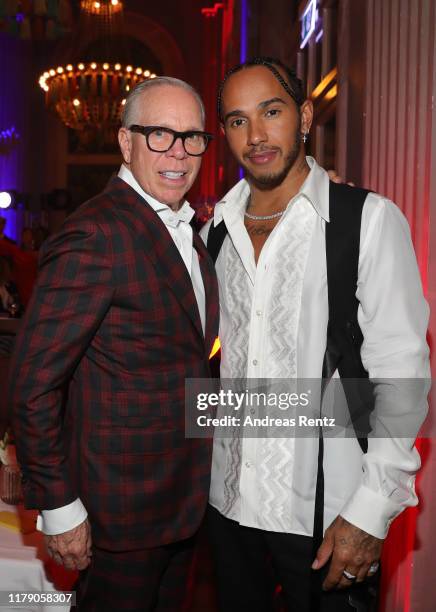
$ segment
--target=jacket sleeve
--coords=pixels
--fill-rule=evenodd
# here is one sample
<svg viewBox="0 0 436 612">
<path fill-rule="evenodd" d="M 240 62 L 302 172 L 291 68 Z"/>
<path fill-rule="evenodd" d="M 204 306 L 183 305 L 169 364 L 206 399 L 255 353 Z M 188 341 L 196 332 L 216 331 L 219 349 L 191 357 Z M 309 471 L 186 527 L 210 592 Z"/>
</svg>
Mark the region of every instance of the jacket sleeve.
<svg viewBox="0 0 436 612">
<path fill-rule="evenodd" d="M 368 442 L 368 451 L 363 457 L 361 482 L 340 513 L 347 520 L 376 537 L 384 538 L 393 519 L 403 510 L 418 503 L 414 485 L 416 473 L 420 466 L 420 457 L 414 445 L 416 436 L 426 415 L 430 373 L 429 362 L 429 351 L 426 341 L 429 310 L 423 295 L 419 272 L 406 219 L 395 205 L 372 193 L 368 198 L 362 217 L 361 242 L 357 296 L 359 300 L 358 320 L 364 337 L 361 352 L 362 362 L 374 384 L 375 408 L 372 417 L 372 430 Z"/>
<path fill-rule="evenodd" d="M 78 497 L 70 481 L 62 427 L 64 391 L 74 371 L 92 340 L 111 303 L 113 289 L 111 280 L 112 258 L 107 238 L 96 223 L 80 219 L 67 221 L 60 233 L 46 243 L 41 256 L 38 280 L 16 341 L 10 372 L 9 399 L 17 448 L 17 456 L 23 472 L 23 488 L 27 507 L 49 510 L 70 504 Z"/>
</svg>

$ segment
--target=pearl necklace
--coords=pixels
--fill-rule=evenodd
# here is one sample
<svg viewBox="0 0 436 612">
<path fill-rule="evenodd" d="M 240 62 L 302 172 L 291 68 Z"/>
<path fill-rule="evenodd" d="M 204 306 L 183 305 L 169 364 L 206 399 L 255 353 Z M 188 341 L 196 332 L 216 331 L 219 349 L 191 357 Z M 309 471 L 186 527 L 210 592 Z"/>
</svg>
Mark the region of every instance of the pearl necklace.
<svg viewBox="0 0 436 612">
<path fill-rule="evenodd" d="M 270 220 L 281 217 L 284 213 L 285 212 L 284 210 L 270 215 L 260 216 L 251 214 L 245 211 L 244 215 L 248 218 L 255 221 L 260 220 Z"/>
</svg>

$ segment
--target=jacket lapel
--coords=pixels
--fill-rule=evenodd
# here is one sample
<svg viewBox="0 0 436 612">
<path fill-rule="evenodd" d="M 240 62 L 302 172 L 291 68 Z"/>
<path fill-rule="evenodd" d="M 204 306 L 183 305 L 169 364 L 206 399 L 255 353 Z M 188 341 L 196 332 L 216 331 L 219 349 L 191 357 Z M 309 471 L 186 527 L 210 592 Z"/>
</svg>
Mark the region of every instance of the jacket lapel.
<svg viewBox="0 0 436 612">
<path fill-rule="evenodd" d="M 130 214 L 130 218 L 133 223 L 137 241 L 153 264 L 159 276 L 170 288 L 179 302 L 190 318 L 197 332 L 203 337 L 201 322 L 197 303 L 190 276 L 179 252 L 165 225 L 159 216 L 143 198 L 132 188 L 116 176 L 110 182 L 107 188 L 107 193 L 114 198 L 118 208 L 122 208 Z M 205 288 L 207 304 L 210 280 L 205 278 L 207 264 L 201 264 L 202 258 L 200 262 Z M 201 242 L 194 230 L 194 236 Z"/>
</svg>

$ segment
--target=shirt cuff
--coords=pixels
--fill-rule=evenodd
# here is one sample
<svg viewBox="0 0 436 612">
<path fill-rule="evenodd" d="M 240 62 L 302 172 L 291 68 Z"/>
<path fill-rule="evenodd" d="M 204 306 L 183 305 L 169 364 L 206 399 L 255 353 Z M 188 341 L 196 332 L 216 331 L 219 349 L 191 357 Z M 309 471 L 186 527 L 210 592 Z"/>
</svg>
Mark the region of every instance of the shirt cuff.
<svg viewBox="0 0 436 612">
<path fill-rule="evenodd" d="M 390 526 L 392 522 L 401 512 L 403 507 L 390 499 L 375 492 L 367 487 L 362 485 L 355 492 L 340 513 L 342 517 L 352 524 L 373 536 L 382 539 L 386 538 Z"/>
<path fill-rule="evenodd" d="M 83 504 L 79 498 L 67 505 L 51 510 L 42 510 L 37 519 L 37 529 L 47 535 L 55 535 L 67 532 L 81 524 L 87 517 L 87 512 Z"/>
</svg>

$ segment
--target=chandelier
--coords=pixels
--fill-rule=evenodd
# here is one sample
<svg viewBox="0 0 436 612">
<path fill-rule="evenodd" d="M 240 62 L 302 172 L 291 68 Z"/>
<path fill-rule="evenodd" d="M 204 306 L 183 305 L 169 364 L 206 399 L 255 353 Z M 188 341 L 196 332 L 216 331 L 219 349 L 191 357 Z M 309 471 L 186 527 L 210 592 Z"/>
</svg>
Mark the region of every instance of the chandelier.
<svg viewBox="0 0 436 612">
<path fill-rule="evenodd" d="M 87 13 L 92 15 L 105 16 L 110 17 L 118 13 L 122 12 L 123 8 L 121 0 L 81 0 L 81 10 Z"/>
<path fill-rule="evenodd" d="M 49 108 L 55 110 L 64 124 L 70 128 L 77 130 L 96 129 L 100 130 L 115 127 L 119 124 L 122 108 L 126 101 L 126 94 L 139 82 L 146 79 L 152 79 L 157 76 L 148 70 L 127 65 L 91 62 L 87 64 L 81 63 L 74 65 L 70 64 L 49 69 L 39 79 L 40 86 L 46 93 L 46 103 Z"/>
<path fill-rule="evenodd" d="M 123 13 L 123 6 L 121 0 L 82 0 L 80 7 L 81 17 L 79 32 L 82 39 L 90 35 L 95 38 L 103 38 L 106 57 L 98 61 L 79 61 L 51 68 L 45 71 L 39 78 L 39 85 L 44 90 L 47 108 L 56 112 L 64 124 L 80 133 L 97 132 L 110 140 L 110 135 L 119 124 L 122 110 L 128 93 L 138 82 L 157 77 L 149 70 L 113 60 L 114 49 L 118 46 L 110 43 L 114 32 L 119 32 Z"/>
</svg>

